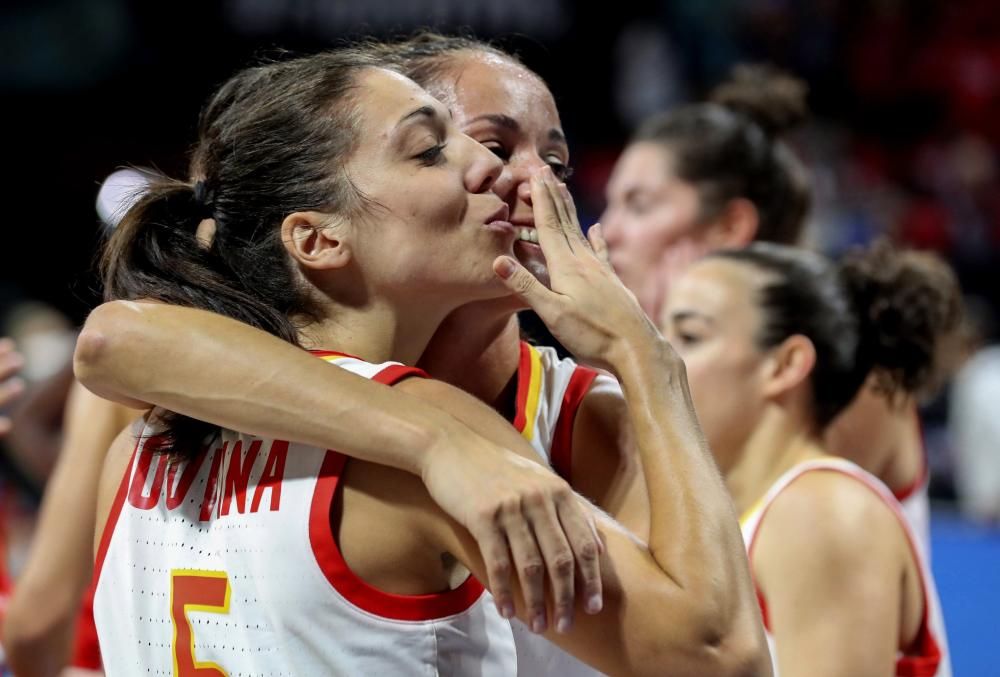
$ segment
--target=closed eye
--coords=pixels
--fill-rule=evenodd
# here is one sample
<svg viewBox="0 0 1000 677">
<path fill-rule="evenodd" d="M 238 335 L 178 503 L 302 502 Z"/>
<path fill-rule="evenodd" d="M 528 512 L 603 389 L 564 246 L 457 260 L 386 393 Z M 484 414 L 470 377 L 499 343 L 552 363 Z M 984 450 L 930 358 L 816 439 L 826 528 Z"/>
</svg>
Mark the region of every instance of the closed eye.
<svg viewBox="0 0 1000 677">
<path fill-rule="evenodd" d="M 445 142 L 440 144 L 437 144 L 418 154 L 414 158 L 423 164 L 429 166 L 435 165 L 443 159 L 443 153 L 446 146 Z"/>
</svg>

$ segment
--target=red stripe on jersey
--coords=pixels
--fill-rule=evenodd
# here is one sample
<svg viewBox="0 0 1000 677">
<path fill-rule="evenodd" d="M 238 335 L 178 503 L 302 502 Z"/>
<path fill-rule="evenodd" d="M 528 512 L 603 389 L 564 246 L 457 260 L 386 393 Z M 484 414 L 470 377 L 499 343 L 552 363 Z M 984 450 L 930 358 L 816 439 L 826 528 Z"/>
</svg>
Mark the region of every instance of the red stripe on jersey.
<svg viewBox="0 0 1000 677">
<path fill-rule="evenodd" d="M 93 610 L 96 578 L 88 588 L 84 597 L 78 614 L 72 655 L 70 665 L 75 668 L 94 670 L 101 670 L 103 666 L 99 645 Z"/>
<path fill-rule="evenodd" d="M 519 361 L 517 375 L 518 382 L 515 403 L 515 417 L 512 423 L 516 430 L 522 433 L 527 423 L 526 418 L 527 401 L 530 390 L 531 362 L 530 347 L 528 343 L 521 341 Z"/>
<path fill-rule="evenodd" d="M 403 621 L 423 621 L 444 618 L 461 613 L 474 604 L 484 592 L 482 584 L 471 575 L 458 588 L 446 592 L 420 595 L 399 595 L 380 590 L 362 580 L 350 569 L 337 545 L 330 521 L 330 509 L 340 483 L 348 458 L 336 452 L 328 451 L 323 463 L 311 506 L 309 522 L 310 541 L 317 563 L 332 586 L 351 604 L 378 617 Z"/>
<path fill-rule="evenodd" d="M 112 536 L 127 495 L 138 450 L 144 439 L 147 443 L 154 438 L 145 438 L 141 436 L 137 439 L 128 465 L 120 483 L 104 528 L 95 560 L 95 564 L 93 580 L 95 586 L 99 579 Z"/>
<path fill-rule="evenodd" d="M 360 579 L 348 566 L 337 544 L 330 520 L 330 511 L 348 460 L 346 456 L 329 450 L 322 465 L 310 509 L 309 528 L 310 541 L 317 563 L 329 582 L 348 602 L 369 613 L 383 618 L 406 621 L 423 621 L 443 618 L 461 613 L 474 604 L 482 595 L 485 589 L 479 581 L 470 575 L 458 588 L 446 592 L 420 595 L 400 595 L 379 590 Z M 372 380 L 391 386 L 408 377 L 427 377 L 426 373 L 419 369 L 402 365 L 390 365 L 373 376 Z"/>
<path fill-rule="evenodd" d="M 942 658 L 940 648 L 930 629 L 929 613 L 930 601 L 927 584 L 917 546 L 911 536 L 906 519 L 899 506 L 889 502 L 881 492 L 862 475 L 844 468 L 820 466 L 808 469 L 796 476 L 783 487 L 782 491 L 799 478 L 811 472 L 822 471 L 830 471 L 839 473 L 855 479 L 871 491 L 891 509 L 902 529 L 919 574 L 924 601 L 920 627 L 914 640 L 896 661 L 896 677 L 935 677 Z M 748 548 L 748 559 L 752 566 L 754 549 L 760 529 L 767 511 L 781 493 L 780 490 L 762 510 Z M 758 587 L 757 594 L 766 630 L 771 631 L 768 618 L 766 599 Z"/>
<path fill-rule="evenodd" d="M 571 478 L 574 423 L 578 409 L 597 375 L 597 371 L 585 367 L 577 366 L 574 371 L 564 393 L 550 453 L 551 464 L 556 473 L 569 483 Z"/>
</svg>

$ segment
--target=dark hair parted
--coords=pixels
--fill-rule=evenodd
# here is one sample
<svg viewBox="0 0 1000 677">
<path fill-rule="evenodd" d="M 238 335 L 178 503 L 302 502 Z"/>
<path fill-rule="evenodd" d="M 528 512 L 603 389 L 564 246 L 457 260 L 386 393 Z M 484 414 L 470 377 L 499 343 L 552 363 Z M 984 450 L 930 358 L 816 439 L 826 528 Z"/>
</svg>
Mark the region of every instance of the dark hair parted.
<svg viewBox="0 0 1000 677">
<path fill-rule="evenodd" d="M 672 160 L 671 168 L 678 178 L 696 185 L 700 196 L 702 221 L 708 221 L 718 216 L 731 199 L 746 198 L 757 208 L 759 221 L 756 240 L 792 244 L 799 240 L 811 202 L 810 180 L 806 169 L 786 143 L 778 137 L 807 118 L 806 85 L 802 81 L 762 65 L 742 65 L 735 68 L 731 77 L 710 94 L 710 102 L 686 106 L 652 118 L 641 126 L 631 142 L 659 142 L 669 150 Z"/>
<path fill-rule="evenodd" d="M 275 62 L 246 69 L 233 76 L 214 94 L 201 114 L 191 165 L 192 182 L 165 179 L 155 183 L 127 213 L 102 252 L 101 265 L 106 299 L 149 299 L 217 312 L 298 344 L 297 318 L 307 319 L 316 315 L 308 294 L 299 282 L 280 238 L 280 224 L 289 213 L 308 210 L 347 213 L 358 208 L 363 200 L 341 169 L 356 145 L 358 125 L 353 93 L 359 73 L 378 64 L 371 56 L 354 49 Z M 168 446 L 180 452 L 193 453 L 213 427 L 172 415 L 166 422 L 174 439 Z M 199 224 L 209 215 L 215 222 L 211 242 L 198 240 Z"/>
<path fill-rule="evenodd" d="M 888 242 L 880 241 L 865 249 L 852 251 L 837 264 L 815 253 L 788 246 L 757 242 L 744 249 L 719 251 L 709 256 L 745 263 L 766 273 L 756 295 L 761 315 L 760 329 L 755 339 L 761 349 L 773 348 L 794 334 L 809 338 L 816 352 L 816 363 L 811 374 L 815 422 L 820 430 L 826 426 L 852 401 L 870 373 L 878 375 L 880 386 L 890 398 L 897 393 L 918 394 L 932 379 L 939 340 L 958 327 L 962 298 L 956 278 L 947 264 L 931 253 L 894 249 Z"/>
</svg>

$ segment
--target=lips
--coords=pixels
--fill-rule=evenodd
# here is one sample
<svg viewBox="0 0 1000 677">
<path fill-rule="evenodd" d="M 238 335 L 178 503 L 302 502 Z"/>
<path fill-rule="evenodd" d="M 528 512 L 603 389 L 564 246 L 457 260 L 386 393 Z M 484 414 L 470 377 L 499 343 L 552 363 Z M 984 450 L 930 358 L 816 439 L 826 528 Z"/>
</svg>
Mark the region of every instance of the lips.
<svg viewBox="0 0 1000 677">
<path fill-rule="evenodd" d="M 484 221 L 484 224 L 491 224 L 497 222 L 507 223 L 509 218 L 509 206 L 504 203 L 491 215 Z"/>
</svg>

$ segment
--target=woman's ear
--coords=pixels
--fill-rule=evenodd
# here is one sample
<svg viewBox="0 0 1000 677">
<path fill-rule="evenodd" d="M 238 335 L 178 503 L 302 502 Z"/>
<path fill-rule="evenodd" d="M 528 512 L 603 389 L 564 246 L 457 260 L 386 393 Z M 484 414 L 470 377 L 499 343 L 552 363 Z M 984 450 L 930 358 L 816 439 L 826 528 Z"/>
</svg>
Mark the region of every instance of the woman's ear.
<svg viewBox="0 0 1000 677">
<path fill-rule="evenodd" d="M 740 197 L 729 200 L 719 215 L 711 225 L 710 237 L 713 248 L 742 248 L 754 241 L 759 228 L 759 213 L 755 205 L 748 199 Z"/>
<path fill-rule="evenodd" d="M 325 213 L 310 211 L 292 213 L 283 220 L 281 227 L 281 238 L 286 250 L 303 267 L 315 270 L 326 270 L 346 267 L 351 259 L 350 232 L 349 225 Z"/>
<path fill-rule="evenodd" d="M 800 334 L 790 336 L 772 351 L 765 364 L 763 391 L 766 398 L 778 398 L 807 382 L 816 362 L 815 347 L 810 339 Z"/>
</svg>

